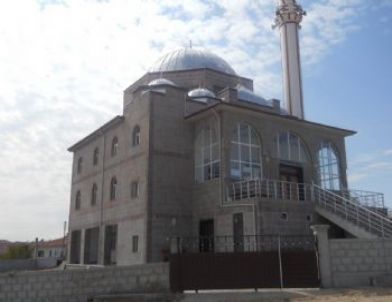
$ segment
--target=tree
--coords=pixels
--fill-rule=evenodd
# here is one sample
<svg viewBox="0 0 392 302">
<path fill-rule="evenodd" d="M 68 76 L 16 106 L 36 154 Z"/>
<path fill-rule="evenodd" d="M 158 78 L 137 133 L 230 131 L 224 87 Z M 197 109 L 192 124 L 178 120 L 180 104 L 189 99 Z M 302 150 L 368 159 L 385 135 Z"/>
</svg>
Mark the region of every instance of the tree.
<svg viewBox="0 0 392 302">
<path fill-rule="evenodd" d="M 7 250 L 4 254 L 0 255 L 0 259 L 2 260 L 19 259 L 27 259 L 32 258 L 32 253 L 33 249 L 27 244 L 20 244 L 16 245 L 13 245 L 9 246 Z"/>
</svg>

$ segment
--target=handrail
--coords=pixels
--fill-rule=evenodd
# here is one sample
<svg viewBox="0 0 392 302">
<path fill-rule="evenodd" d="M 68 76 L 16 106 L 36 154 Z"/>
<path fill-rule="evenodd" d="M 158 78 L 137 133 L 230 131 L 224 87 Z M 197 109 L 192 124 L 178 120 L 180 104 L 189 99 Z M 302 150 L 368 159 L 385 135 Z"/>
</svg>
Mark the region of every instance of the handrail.
<svg viewBox="0 0 392 302">
<path fill-rule="evenodd" d="M 392 220 L 377 210 L 380 207 L 371 207 L 362 203 L 358 199 L 346 198 L 343 192 L 338 191 L 336 192 L 324 189 L 316 184 L 298 183 L 284 181 L 264 179 L 251 179 L 232 183 L 227 186 L 227 191 L 226 202 L 230 203 L 240 201 L 253 203 L 256 198 L 301 201 L 311 201 L 316 203 L 329 211 L 358 226 L 367 230 L 372 233 L 382 237 L 392 237 Z M 384 196 L 380 192 L 378 196 Z"/>
<path fill-rule="evenodd" d="M 321 190 L 325 191 L 334 196 L 342 199 L 346 202 L 351 204 L 352 205 L 357 206 L 368 212 L 369 212 L 381 218 L 390 222 L 392 222 L 387 218 L 382 215 L 379 214 L 375 212 L 370 210 L 366 207 L 360 204 L 358 204 L 354 202 L 335 193 L 329 190 L 324 189 L 319 186 L 315 184 L 313 184 L 313 186 Z"/>
<path fill-rule="evenodd" d="M 311 196 L 311 184 L 290 182 L 256 178 L 232 183 L 227 186 L 226 198 L 226 202 L 241 201 L 248 200 L 253 203 L 252 198 L 259 197 L 274 199 L 291 200 L 308 200 Z"/>
<path fill-rule="evenodd" d="M 379 208 L 385 208 L 384 201 L 384 194 L 377 192 L 358 190 L 353 190 L 343 189 L 338 192 L 341 192 L 344 198 L 352 200 L 361 204 L 368 207 Z"/>
<path fill-rule="evenodd" d="M 367 207 L 353 201 L 345 198 L 328 190 L 326 190 L 315 184 L 312 185 L 319 193 L 315 195 L 315 200 L 322 206 L 327 209 L 328 208 L 333 212 L 338 213 L 347 220 L 359 226 L 367 228 L 371 232 L 381 236 L 382 237 L 392 237 L 392 221 L 386 217 L 378 213 L 367 208 Z M 325 195 L 333 196 L 331 198 L 326 198 Z M 321 199 L 323 195 L 324 199 Z"/>
</svg>

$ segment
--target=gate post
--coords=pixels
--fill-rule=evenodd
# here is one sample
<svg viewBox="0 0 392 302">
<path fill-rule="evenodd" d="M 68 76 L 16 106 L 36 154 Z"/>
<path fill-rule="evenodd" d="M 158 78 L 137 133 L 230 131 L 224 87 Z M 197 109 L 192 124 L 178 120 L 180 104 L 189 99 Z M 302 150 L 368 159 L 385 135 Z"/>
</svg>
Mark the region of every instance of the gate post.
<svg viewBox="0 0 392 302">
<path fill-rule="evenodd" d="M 328 229 L 331 227 L 328 225 L 314 225 L 310 227 L 317 239 L 318 255 L 318 262 L 320 275 L 321 287 L 328 288 L 332 287 L 332 276 L 330 258 L 330 254 L 328 236 Z"/>
</svg>

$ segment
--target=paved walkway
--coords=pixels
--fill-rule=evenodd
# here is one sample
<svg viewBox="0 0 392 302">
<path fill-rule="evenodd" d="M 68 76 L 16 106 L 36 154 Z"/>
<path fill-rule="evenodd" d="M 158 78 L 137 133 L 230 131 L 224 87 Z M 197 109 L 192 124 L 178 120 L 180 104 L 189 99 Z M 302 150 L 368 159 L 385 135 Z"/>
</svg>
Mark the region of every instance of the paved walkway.
<svg viewBox="0 0 392 302">
<path fill-rule="evenodd" d="M 162 294 L 151 294 L 147 295 L 137 294 L 109 296 L 103 296 L 93 300 L 99 302 L 131 302 L 135 301 L 139 302 L 143 301 L 148 302 L 311 302 L 392 302 L 392 289 L 374 288 L 368 288 L 366 289 L 339 289 L 321 290 L 317 289 L 285 290 L 261 290 L 257 292 L 253 291 L 201 291 L 198 293 L 190 292 L 182 295 Z"/>
</svg>

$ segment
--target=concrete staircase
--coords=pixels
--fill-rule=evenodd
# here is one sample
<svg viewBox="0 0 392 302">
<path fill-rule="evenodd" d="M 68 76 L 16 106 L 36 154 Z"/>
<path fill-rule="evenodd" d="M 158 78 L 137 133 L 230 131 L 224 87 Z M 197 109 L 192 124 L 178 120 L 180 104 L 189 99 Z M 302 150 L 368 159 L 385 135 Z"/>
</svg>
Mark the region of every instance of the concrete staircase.
<svg viewBox="0 0 392 302">
<path fill-rule="evenodd" d="M 392 237 L 392 221 L 386 216 L 381 214 L 372 207 L 366 206 L 357 201 L 352 200 L 346 197 L 342 196 L 313 184 L 312 187 L 312 199 L 316 204 L 316 209 L 317 213 L 340 227 L 357 238 L 368 238 L 368 239 L 380 237 Z"/>
<path fill-rule="evenodd" d="M 318 214 L 340 227 L 357 238 L 363 238 L 392 237 L 392 220 L 387 217 L 387 211 L 384 205 L 383 194 L 363 191 L 350 191 L 346 190 L 338 191 L 332 191 L 324 189 L 317 185 L 313 184 L 287 182 L 275 180 L 261 179 L 253 179 L 228 184 L 226 195 L 226 203 L 231 204 L 251 204 L 264 199 L 275 200 L 309 201 L 315 203 L 315 209 Z"/>
</svg>

